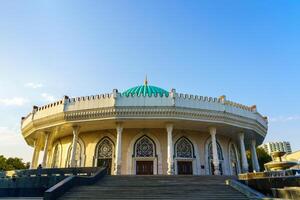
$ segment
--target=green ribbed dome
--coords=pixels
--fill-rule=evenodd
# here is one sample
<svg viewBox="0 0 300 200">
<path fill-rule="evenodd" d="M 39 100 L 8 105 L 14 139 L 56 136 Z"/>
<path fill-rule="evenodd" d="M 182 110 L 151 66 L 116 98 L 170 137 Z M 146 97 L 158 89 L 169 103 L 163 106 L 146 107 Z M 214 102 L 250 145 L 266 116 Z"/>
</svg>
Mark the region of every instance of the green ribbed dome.
<svg viewBox="0 0 300 200">
<path fill-rule="evenodd" d="M 122 93 L 123 96 L 158 96 L 158 95 L 162 97 L 163 95 L 167 97 L 169 96 L 169 92 L 161 88 L 154 86 L 149 85 L 147 84 L 147 80 L 145 80 L 145 83 L 146 84 L 134 87 L 133 87 L 127 90 Z"/>
</svg>

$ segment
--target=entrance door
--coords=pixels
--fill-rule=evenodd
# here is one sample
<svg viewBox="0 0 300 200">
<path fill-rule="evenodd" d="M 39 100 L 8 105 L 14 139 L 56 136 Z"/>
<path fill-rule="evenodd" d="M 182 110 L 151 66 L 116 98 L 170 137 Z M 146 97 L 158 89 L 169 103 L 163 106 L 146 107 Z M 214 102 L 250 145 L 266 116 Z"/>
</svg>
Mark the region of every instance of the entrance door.
<svg viewBox="0 0 300 200">
<path fill-rule="evenodd" d="M 109 176 L 111 173 L 112 159 L 110 158 L 106 158 L 108 159 L 98 159 L 97 163 L 97 167 L 107 167 L 107 172 Z"/>
<path fill-rule="evenodd" d="M 177 166 L 178 174 L 181 175 L 192 175 L 193 173 L 192 161 L 177 161 Z"/>
<path fill-rule="evenodd" d="M 136 174 L 139 175 L 153 175 L 153 161 L 136 161 Z"/>
</svg>

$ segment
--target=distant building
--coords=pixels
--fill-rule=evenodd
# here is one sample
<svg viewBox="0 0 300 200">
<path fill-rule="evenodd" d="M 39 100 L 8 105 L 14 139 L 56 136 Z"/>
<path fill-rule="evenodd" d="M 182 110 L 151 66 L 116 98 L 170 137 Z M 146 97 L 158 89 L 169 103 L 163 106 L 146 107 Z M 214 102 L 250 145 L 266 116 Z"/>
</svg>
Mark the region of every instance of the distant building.
<svg viewBox="0 0 300 200">
<path fill-rule="evenodd" d="M 284 141 L 282 142 L 271 142 L 265 143 L 259 146 L 259 148 L 263 148 L 269 155 L 273 152 L 278 151 L 282 151 L 287 153 L 291 153 L 292 152 L 291 147 L 289 142 Z"/>
</svg>

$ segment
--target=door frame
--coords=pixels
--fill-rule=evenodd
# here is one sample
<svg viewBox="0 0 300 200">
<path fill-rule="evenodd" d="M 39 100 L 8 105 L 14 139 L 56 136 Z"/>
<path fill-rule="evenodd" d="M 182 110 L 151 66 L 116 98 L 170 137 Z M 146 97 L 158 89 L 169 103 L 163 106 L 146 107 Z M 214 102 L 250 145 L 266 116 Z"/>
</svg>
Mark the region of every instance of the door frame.
<svg viewBox="0 0 300 200">
<path fill-rule="evenodd" d="M 194 175 L 194 171 L 193 160 L 189 159 L 184 159 L 186 160 L 178 160 L 176 161 L 177 167 L 176 165 L 177 175 Z M 192 164 L 192 173 L 190 174 L 178 174 L 178 162 L 188 162 Z"/>
<path fill-rule="evenodd" d="M 137 173 L 136 169 L 137 161 L 153 161 L 153 175 L 157 175 L 158 173 L 157 174 L 158 168 L 157 164 L 158 166 L 157 158 L 155 157 L 134 157 L 133 160 L 133 171 L 135 176 L 137 174 L 136 171 Z"/>
<path fill-rule="evenodd" d="M 174 161 L 175 169 L 174 167 L 175 171 L 175 175 L 178 175 L 178 161 L 188 161 L 192 162 L 192 171 L 193 171 L 192 175 L 197 175 L 197 166 L 196 159 L 194 158 L 176 158 Z"/>
<path fill-rule="evenodd" d="M 144 162 L 144 161 L 148 162 L 152 162 L 153 166 L 152 169 L 153 173 L 152 176 L 154 173 L 154 161 L 150 160 L 136 160 L 136 165 L 137 167 L 137 162 Z M 138 175 L 137 172 L 136 170 L 136 175 Z M 144 174 L 147 175 L 149 174 Z M 142 175 L 141 173 L 140 175 Z M 149 175 L 151 175 L 150 173 Z"/>
</svg>

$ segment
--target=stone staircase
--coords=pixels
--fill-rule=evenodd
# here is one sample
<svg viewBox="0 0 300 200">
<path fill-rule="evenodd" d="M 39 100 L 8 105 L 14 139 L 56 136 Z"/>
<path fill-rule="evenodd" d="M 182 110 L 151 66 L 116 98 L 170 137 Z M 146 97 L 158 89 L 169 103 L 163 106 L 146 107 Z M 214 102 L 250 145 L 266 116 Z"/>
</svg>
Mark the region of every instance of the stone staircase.
<svg viewBox="0 0 300 200">
<path fill-rule="evenodd" d="M 248 199 L 246 196 L 229 186 L 225 184 L 225 180 L 233 177 L 225 176 L 128 176 L 123 175 L 121 176 L 106 176 L 93 185 L 73 187 L 73 188 L 65 193 L 60 199 L 79 199 L 83 200 L 92 199 L 171 199 L 173 200 L 180 199 Z"/>
</svg>

